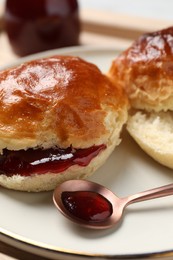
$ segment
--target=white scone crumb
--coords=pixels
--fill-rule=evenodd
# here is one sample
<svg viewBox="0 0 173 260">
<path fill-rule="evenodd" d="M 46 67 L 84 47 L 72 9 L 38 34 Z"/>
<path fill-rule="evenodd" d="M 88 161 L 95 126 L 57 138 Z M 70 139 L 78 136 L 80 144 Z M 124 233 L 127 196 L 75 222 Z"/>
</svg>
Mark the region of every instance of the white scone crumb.
<svg viewBox="0 0 173 260">
<path fill-rule="evenodd" d="M 171 168 L 173 168 L 173 112 L 146 113 L 142 112 L 138 112 L 129 118 L 127 126 L 127 129 L 130 134 L 140 146 L 143 150 L 156 160 L 162 164 Z"/>
</svg>

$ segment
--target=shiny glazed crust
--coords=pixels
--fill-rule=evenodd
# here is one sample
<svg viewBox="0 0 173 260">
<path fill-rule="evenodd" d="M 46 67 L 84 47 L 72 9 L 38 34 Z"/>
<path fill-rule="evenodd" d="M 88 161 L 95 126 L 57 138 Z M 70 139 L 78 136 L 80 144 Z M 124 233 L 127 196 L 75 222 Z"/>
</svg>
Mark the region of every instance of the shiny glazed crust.
<svg viewBox="0 0 173 260">
<path fill-rule="evenodd" d="M 63 148 L 71 146 L 82 149 L 96 145 L 105 144 L 107 148 L 94 158 L 87 167 L 80 167 L 76 165 L 59 174 L 50 173 L 39 175 L 35 174 L 30 177 L 22 177 L 16 174 L 10 177 L 0 174 L 0 185 L 7 188 L 25 191 L 38 191 L 51 190 L 55 188 L 57 184 L 69 179 L 86 178 L 95 172 L 105 161 L 120 142 L 120 134 L 123 126 L 127 119 L 128 102 L 124 91 L 118 86 L 117 86 L 94 65 L 77 57 L 63 56 L 54 56 L 29 62 L 8 70 L 0 72 L 0 104 L 1 108 L 0 121 L 0 151 L 6 148 L 10 150 L 16 150 L 40 147 L 44 149 L 57 146 Z"/>
<path fill-rule="evenodd" d="M 38 147 L 49 148 L 55 146 L 64 147 L 68 147 L 72 144 L 76 148 L 84 148 L 99 144 L 105 143 L 115 126 L 115 114 L 120 112 L 127 107 L 127 101 L 121 89 L 117 87 L 104 76 L 96 66 L 81 59 L 76 57 L 55 56 L 29 62 L 15 68 L 0 72 L 0 105 L 1 109 L 0 118 L 0 151 L 4 148 L 11 150 L 27 149 L 33 147 Z M 113 121 L 107 124 L 110 119 Z"/>
<path fill-rule="evenodd" d="M 115 82 L 119 84 L 124 88 L 127 93 L 131 103 L 132 107 L 149 111 L 173 110 L 173 39 L 173 27 L 151 33 L 145 34 L 140 37 L 133 43 L 131 47 L 122 53 L 114 60 L 110 69 L 109 74 Z"/>
</svg>

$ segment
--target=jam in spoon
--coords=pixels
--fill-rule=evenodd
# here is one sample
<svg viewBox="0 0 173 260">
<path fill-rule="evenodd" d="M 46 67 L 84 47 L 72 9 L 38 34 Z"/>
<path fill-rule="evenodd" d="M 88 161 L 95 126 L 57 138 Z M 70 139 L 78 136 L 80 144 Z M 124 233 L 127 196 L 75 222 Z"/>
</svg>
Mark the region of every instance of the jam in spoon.
<svg viewBox="0 0 173 260">
<path fill-rule="evenodd" d="M 138 202 L 152 199 L 166 196 L 173 195 L 173 184 L 167 185 L 135 194 L 122 198 L 117 197 L 116 195 L 102 185 L 92 182 L 84 180 L 69 180 L 59 185 L 55 190 L 53 196 L 53 200 L 55 205 L 65 217 L 76 223 L 88 228 L 99 229 L 104 229 L 109 228 L 113 226 L 119 222 L 123 214 L 124 209 L 130 204 Z"/>
</svg>

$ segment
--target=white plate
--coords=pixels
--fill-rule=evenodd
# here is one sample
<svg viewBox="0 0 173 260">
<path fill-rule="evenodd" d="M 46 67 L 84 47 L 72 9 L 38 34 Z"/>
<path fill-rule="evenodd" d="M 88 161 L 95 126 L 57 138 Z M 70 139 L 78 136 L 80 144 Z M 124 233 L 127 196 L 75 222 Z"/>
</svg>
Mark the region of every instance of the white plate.
<svg viewBox="0 0 173 260">
<path fill-rule="evenodd" d="M 150 201 L 139 203 L 129 206 L 126 210 L 124 219 L 118 226 L 113 229 L 105 231 L 93 231 L 80 228 L 63 217 L 55 208 L 52 202 L 52 192 L 38 193 L 40 194 L 16 192 L 0 188 L 0 204 L 1 208 L 0 217 L 0 240 L 22 249 L 55 259 L 108 259 L 122 259 L 153 258 L 157 256 L 161 259 L 173 256 L 173 196 Z M 122 142 L 102 168 L 95 173 L 91 180 L 101 183 L 108 187 L 120 197 L 173 182 L 173 175 L 172 171 L 158 164 L 146 155 L 140 149 L 128 135 L 124 133 Z M 26 59 L 29 59 L 56 54 L 69 54 L 79 56 L 98 65 L 105 73 L 118 51 L 107 49 L 98 49 L 79 47 L 52 51 L 32 56 Z M 12 67 L 15 63 L 8 65 Z"/>
</svg>

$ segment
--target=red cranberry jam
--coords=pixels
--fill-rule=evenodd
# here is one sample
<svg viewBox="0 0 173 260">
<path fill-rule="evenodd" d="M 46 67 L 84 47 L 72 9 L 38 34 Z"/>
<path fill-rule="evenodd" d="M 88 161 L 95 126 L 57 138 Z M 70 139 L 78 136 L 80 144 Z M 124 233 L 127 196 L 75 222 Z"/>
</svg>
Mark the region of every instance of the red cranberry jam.
<svg viewBox="0 0 173 260">
<path fill-rule="evenodd" d="M 70 192 L 66 191 L 68 192 L 62 192 L 61 197 L 64 206 L 68 211 L 72 215 L 77 218 L 91 223 L 92 222 L 101 222 L 105 220 L 112 215 L 112 211 L 113 212 L 111 203 L 104 197 L 98 193 L 89 191 L 80 191 Z"/>
<path fill-rule="evenodd" d="M 48 172 L 59 173 L 64 171 L 73 165 L 86 166 L 90 163 L 90 161 L 100 153 L 103 150 L 107 147 L 104 145 L 100 145 L 98 146 L 93 146 L 89 148 L 83 149 L 75 149 L 71 147 L 64 149 L 59 148 L 42 150 L 44 149 L 30 149 L 26 150 L 12 151 L 4 149 L 2 155 L 0 155 L 0 174 L 3 174 L 7 176 L 12 176 L 16 174 L 23 176 L 29 176 L 32 174 L 43 174 Z"/>
</svg>

